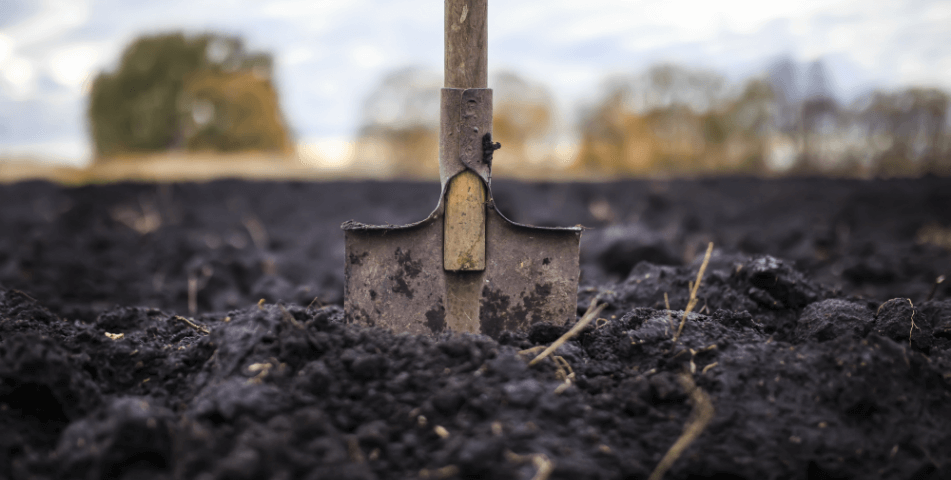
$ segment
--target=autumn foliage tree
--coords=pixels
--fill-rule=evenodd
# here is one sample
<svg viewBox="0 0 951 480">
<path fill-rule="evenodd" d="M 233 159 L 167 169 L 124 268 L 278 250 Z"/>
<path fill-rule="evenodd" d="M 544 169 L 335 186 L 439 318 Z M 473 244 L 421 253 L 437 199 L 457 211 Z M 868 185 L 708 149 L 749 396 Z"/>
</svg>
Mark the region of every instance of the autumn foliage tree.
<svg viewBox="0 0 951 480">
<path fill-rule="evenodd" d="M 911 88 L 897 92 L 874 92 L 865 106 L 858 114 L 858 122 L 872 141 L 873 154 L 870 167 L 873 173 L 886 176 L 931 173 L 942 175 L 951 175 L 951 133 L 948 126 L 950 95 L 937 89 Z"/>
<path fill-rule="evenodd" d="M 372 167 L 377 175 L 407 178 L 438 178 L 439 120 L 439 98 L 442 81 L 436 73 L 419 67 L 407 67 L 390 73 L 383 78 L 364 102 L 361 123 L 356 148 L 356 163 Z"/>
<path fill-rule="evenodd" d="M 676 173 L 707 172 L 759 172 L 764 168 L 767 136 L 771 121 L 772 91 L 764 81 L 756 79 L 750 80 L 739 95 L 730 96 L 725 79 L 716 73 L 700 70 L 692 70 L 674 65 L 658 65 L 641 76 L 617 79 L 607 87 L 607 93 L 589 113 L 583 122 L 581 144 L 576 169 L 581 172 L 612 176 L 623 175 L 640 175 L 659 172 Z"/>
<path fill-rule="evenodd" d="M 439 120 L 439 102 L 442 79 L 438 73 L 417 67 L 409 67 L 392 72 L 385 76 L 364 102 L 362 120 L 356 148 L 357 164 L 372 165 L 379 175 L 409 178 L 438 178 Z M 493 137 L 504 146 L 497 154 L 494 171 L 512 175 L 515 170 L 530 168 L 531 147 L 537 142 L 542 142 L 549 133 L 553 115 L 551 94 L 542 86 L 511 72 L 500 72 L 491 76 L 489 84 L 493 91 Z"/>
<path fill-rule="evenodd" d="M 90 127 L 97 155 L 103 157 L 127 153 L 153 152 L 171 149 L 229 151 L 260 150 L 284 150 L 290 147 L 289 136 L 279 105 L 276 91 L 271 81 L 272 60 L 269 54 L 247 52 L 239 38 L 211 34 L 187 36 L 180 32 L 139 38 L 126 48 L 116 71 L 100 73 L 93 83 L 88 111 Z"/>
</svg>

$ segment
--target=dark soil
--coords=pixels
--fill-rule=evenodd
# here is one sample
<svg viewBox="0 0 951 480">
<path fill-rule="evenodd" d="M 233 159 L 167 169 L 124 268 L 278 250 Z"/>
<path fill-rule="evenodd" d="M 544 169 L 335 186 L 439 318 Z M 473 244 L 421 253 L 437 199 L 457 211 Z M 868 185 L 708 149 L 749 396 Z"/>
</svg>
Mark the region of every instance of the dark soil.
<svg viewBox="0 0 951 480">
<path fill-rule="evenodd" d="M 64 188 L 39 182 L 0 186 L 0 478 L 357 478 L 647 478 L 699 409 L 691 381 L 708 396 L 716 413 L 663 478 L 819 479 L 951 479 L 951 280 L 936 285 L 936 277 L 951 274 L 951 251 L 922 241 L 922 230 L 951 232 L 951 179 L 880 181 L 734 179 L 596 184 L 523 184 L 496 182 L 499 207 L 515 221 L 548 226 L 582 224 L 593 228 L 583 236 L 579 316 L 595 297 L 608 305 L 598 319 L 554 353 L 561 358 L 529 367 L 527 350 L 552 343 L 572 325 L 536 324 L 529 332 L 484 336 L 415 337 L 347 323 L 342 313 L 343 236 L 338 226 L 345 220 L 400 224 L 424 218 L 435 204 L 437 185 L 400 183 L 259 183 L 234 181 L 162 186 L 134 184 Z M 717 245 L 679 340 L 674 337 L 709 241 Z"/>
</svg>

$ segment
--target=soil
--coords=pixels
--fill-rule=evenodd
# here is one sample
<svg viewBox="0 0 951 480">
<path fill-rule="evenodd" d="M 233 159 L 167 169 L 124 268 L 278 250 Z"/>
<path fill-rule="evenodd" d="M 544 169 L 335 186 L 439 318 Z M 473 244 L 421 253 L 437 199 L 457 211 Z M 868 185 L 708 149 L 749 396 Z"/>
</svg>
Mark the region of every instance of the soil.
<svg viewBox="0 0 951 480">
<path fill-rule="evenodd" d="M 348 323 L 342 312 L 343 220 L 403 224 L 424 218 L 435 204 L 438 185 L 410 183 L 215 182 L 204 184 L 123 184 L 68 188 L 37 182 L 0 186 L 0 478 L 315 478 L 646 479 L 685 431 L 700 433 L 673 462 L 663 478 L 810 479 L 951 479 L 951 282 L 935 282 L 951 272 L 951 179 L 862 181 L 818 179 L 729 179 L 576 184 L 526 184 L 496 181 L 494 194 L 503 212 L 515 221 L 547 226 L 584 225 L 579 317 L 594 299 L 606 305 L 599 318 L 535 366 L 528 361 L 573 326 L 538 323 L 528 332 L 503 332 L 496 338 L 472 335 L 410 336 Z M 683 314 L 708 241 L 716 244 L 691 313 Z"/>
</svg>

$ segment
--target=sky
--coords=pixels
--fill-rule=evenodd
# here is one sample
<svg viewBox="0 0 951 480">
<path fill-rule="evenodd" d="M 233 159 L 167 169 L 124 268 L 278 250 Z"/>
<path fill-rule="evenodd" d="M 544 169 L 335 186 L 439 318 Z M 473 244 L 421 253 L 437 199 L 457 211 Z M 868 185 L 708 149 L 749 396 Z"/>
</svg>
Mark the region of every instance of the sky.
<svg viewBox="0 0 951 480">
<path fill-rule="evenodd" d="M 387 73 L 411 65 L 441 72 L 443 49 L 443 1 L 429 0 L 0 0 L 0 157 L 23 155 L 80 165 L 90 160 L 91 148 L 85 116 L 89 86 L 99 72 L 115 68 L 123 48 L 140 35 L 182 30 L 188 33 L 219 32 L 244 38 L 249 49 L 271 53 L 276 58 L 275 77 L 282 107 L 296 138 L 304 142 L 332 142 L 353 137 L 359 127 L 362 104 Z M 664 0 L 507 0 L 489 2 L 489 70 L 511 70 L 549 87 L 560 110 L 569 116 L 597 98 L 598 88 L 609 75 L 634 75 L 657 63 L 668 62 L 716 70 L 735 81 L 758 74 L 782 57 L 803 63 L 821 59 L 830 73 L 835 93 L 845 102 L 875 88 L 893 89 L 911 86 L 931 86 L 951 90 L 951 0 L 800 0 L 795 2 Z"/>
</svg>

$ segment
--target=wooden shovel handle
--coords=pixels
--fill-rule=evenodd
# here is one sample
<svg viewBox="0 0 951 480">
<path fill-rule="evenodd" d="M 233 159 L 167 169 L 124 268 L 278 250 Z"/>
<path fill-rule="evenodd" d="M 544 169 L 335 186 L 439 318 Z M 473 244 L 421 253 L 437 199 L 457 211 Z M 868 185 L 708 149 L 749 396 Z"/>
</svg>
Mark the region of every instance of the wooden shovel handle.
<svg viewBox="0 0 951 480">
<path fill-rule="evenodd" d="M 445 42 L 444 65 L 444 87 L 449 88 L 487 88 L 487 0 L 445 0 Z"/>
<path fill-rule="evenodd" d="M 451 271 L 481 271 L 485 269 L 485 188 L 479 176 L 469 170 L 450 179 L 445 200 L 444 237 L 444 269 Z M 487 0 L 445 0 L 445 33 L 444 84 L 446 88 L 487 88 Z"/>
</svg>

